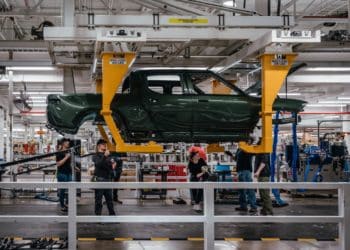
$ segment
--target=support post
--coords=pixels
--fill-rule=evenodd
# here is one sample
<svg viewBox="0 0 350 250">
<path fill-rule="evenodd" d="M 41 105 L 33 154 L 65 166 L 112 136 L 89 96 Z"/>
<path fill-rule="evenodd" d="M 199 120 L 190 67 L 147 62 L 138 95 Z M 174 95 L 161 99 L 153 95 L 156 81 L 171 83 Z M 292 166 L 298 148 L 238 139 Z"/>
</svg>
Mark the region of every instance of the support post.
<svg viewBox="0 0 350 250">
<path fill-rule="evenodd" d="M 204 227 L 204 249 L 207 250 L 213 250 L 215 247 L 215 234 L 214 213 L 215 213 L 214 206 L 214 186 L 207 183 L 205 186 L 203 191 L 204 195 L 204 215 L 206 219 L 205 218 Z"/>
<path fill-rule="evenodd" d="M 8 94 L 8 118 L 9 118 L 7 124 L 8 122 L 8 132 L 7 137 L 8 135 L 7 143 L 8 141 L 7 148 L 7 156 L 6 160 L 9 161 L 13 161 L 13 71 L 9 71 L 8 74 L 9 79 Z"/>
<path fill-rule="evenodd" d="M 75 4 L 75 1 L 73 0 L 62 0 L 62 10 L 61 8 L 62 14 L 62 25 L 68 27 L 73 27 L 74 25 Z"/>
<path fill-rule="evenodd" d="M 4 108 L 1 105 L 0 107 L 0 161 L 2 161 L 4 160 L 4 156 L 5 136 L 4 130 L 5 116 Z"/>
<path fill-rule="evenodd" d="M 133 145 L 125 143 L 115 122 L 110 107 L 113 99 L 119 87 L 122 83 L 125 77 L 128 72 L 129 68 L 133 63 L 135 59 L 135 53 L 131 52 L 120 53 L 112 52 L 103 52 L 102 55 L 102 108 L 101 113 L 112 135 L 115 144 L 108 148 L 112 151 L 119 152 L 128 152 L 151 153 L 160 153 L 163 151 L 163 147 L 151 141 L 146 145 Z"/>
<path fill-rule="evenodd" d="M 272 153 L 272 119 L 273 109 L 272 111 L 273 104 L 282 85 L 296 57 L 296 54 L 265 54 L 261 56 L 262 72 L 262 95 L 261 108 L 262 130 L 262 139 L 260 145 L 249 145 L 244 142 L 240 142 L 240 148 L 245 151 L 249 153 Z"/>
<path fill-rule="evenodd" d="M 76 194 L 76 190 L 72 182 L 71 184 L 73 185 L 69 185 L 68 190 L 68 249 L 77 249 L 77 218 L 76 220 L 77 213 Z"/>
<path fill-rule="evenodd" d="M 350 184 L 348 183 L 342 185 L 342 188 L 338 189 L 338 214 L 344 218 L 339 224 L 338 229 L 339 227 L 339 238 L 341 249 L 344 250 L 350 249 L 350 236 L 349 238 L 350 230 Z"/>
<path fill-rule="evenodd" d="M 63 93 L 67 93 L 72 94 L 76 93 L 75 83 L 74 80 L 73 69 L 65 67 L 64 69 L 63 80 Z"/>
</svg>

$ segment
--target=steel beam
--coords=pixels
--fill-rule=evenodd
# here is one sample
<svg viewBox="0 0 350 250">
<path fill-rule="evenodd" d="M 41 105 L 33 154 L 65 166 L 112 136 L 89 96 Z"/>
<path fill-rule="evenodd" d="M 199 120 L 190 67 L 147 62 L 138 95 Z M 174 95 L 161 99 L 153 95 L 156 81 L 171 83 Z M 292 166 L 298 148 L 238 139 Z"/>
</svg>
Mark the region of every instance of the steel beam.
<svg viewBox="0 0 350 250">
<path fill-rule="evenodd" d="M 5 119 L 5 114 L 4 107 L 1 106 L 0 109 L 0 161 L 3 160 L 4 160 L 5 144 L 5 134 L 4 130 L 5 126 L 4 127 Z"/>
<path fill-rule="evenodd" d="M 0 41 L 0 51 L 47 51 L 47 45 L 45 41 L 37 41 L 27 40 L 29 41 L 23 40 L 2 40 L 4 41 Z"/>
<path fill-rule="evenodd" d="M 214 39 L 221 40 L 255 40 L 270 30 L 268 29 L 251 29 L 247 28 L 227 29 L 221 31 L 215 28 L 198 29 L 189 27 L 185 28 L 173 27 L 163 28 L 160 30 L 155 30 L 152 28 L 136 28 L 132 30 L 146 33 L 147 42 L 185 42 L 196 39 L 205 40 L 210 40 Z M 46 27 L 44 30 L 44 38 L 48 41 L 87 41 L 96 40 L 96 30 L 88 30 L 85 28 L 61 27 Z"/>
<path fill-rule="evenodd" d="M 280 28 L 284 26 L 283 17 L 277 16 L 230 16 L 228 15 L 224 17 L 225 21 L 224 28 L 252 28 L 256 29 L 263 28 Z M 104 26 L 133 27 L 154 27 L 153 15 L 95 15 L 94 20 L 96 27 L 100 26 Z M 218 16 L 212 15 L 184 16 L 163 15 L 159 15 L 159 27 L 170 27 L 168 26 L 177 27 L 219 27 Z M 76 14 L 76 26 L 88 26 L 88 21 L 86 15 L 80 14 Z M 293 17 L 290 17 L 290 25 L 294 26 L 294 21 Z"/>
</svg>

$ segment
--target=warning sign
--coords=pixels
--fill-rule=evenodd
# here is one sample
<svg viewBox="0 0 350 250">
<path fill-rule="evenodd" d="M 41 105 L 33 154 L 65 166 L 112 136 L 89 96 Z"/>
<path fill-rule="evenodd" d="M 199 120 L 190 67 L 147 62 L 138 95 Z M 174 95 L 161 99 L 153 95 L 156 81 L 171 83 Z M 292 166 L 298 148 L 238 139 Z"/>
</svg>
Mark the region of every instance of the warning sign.
<svg viewBox="0 0 350 250">
<path fill-rule="evenodd" d="M 168 22 L 171 24 L 206 24 L 208 23 L 208 19 L 204 18 L 169 18 Z"/>
</svg>

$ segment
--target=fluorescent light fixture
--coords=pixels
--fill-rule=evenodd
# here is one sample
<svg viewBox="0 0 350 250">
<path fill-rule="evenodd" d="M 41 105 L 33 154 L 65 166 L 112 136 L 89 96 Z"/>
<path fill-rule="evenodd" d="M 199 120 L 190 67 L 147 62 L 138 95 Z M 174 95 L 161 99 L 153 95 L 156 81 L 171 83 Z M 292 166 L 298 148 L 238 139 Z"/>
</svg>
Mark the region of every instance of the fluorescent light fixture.
<svg viewBox="0 0 350 250">
<path fill-rule="evenodd" d="M 52 91 L 50 92 L 26 92 L 27 95 L 42 95 L 57 94 L 62 94 L 62 91 Z M 14 95 L 20 95 L 20 92 L 13 92 Z"/>
<path fill-rule="evenodd" d="M 338 115 L 327 115 L 329 116 L 324 116 L 325 119 L 338 119 L 341 117 Z"/>
<path fill-rule="evenodd" d="M 301 93 L 297 93 L 291 92 L 293 93 L 286 93 L 288 94 L 284 93 L 278 93 L 278 95 L 282 95 L 293 96 L 301 96 Z"/>
<path fill-rule="evenodd" d="M 350 100 L 350 97 L 342 96 L 337 97 L 338 100 Z"/>
<path fill-rule="evenodd" d="M 46 113 L 24 113 L 21 115 L 32 116 L 46 116 Z"/>
<path fill-rule="evenodd" d="M 25 132 L 25 129 L 21 128 L 14 128 L 13 131 L 16 132 Z"/>
<path fill-rule="evenodd" d="M 302 71 L 315 72 L 320 72 L 324 71 L 333 72 L 339 72 L 350 71 L 350 67 L 309 67 L 302 69 Z"/>
<path fill-rule="evenodd" d="M 46 100 L 35 99 L 34 101 L 33 99 L 33 104 L 42 103 L 46 103 Z"/>
<path fill-rule="evenodd" d="M 320 104 L 307 104 L 306 107 L 344 107 L 347 105 L 345 104 L 322 104 L 318 103 Z"/>
<path fill-rule="evenodd" d="M 12 67 L 6 67 L 6 70 L 9 71 L 51 71 L 58 70 L 58 68 L 56 67 L 39 67 L 41 66 L 35 67 L 19 66 L 16 66 Z"/>
<path fill-rule="evenodd" d="M 253 96 L 257 96 L 257 93 L 251 93 L 248 95 Z"/>
<path fill-rule="evenodd" d="M 224 6 L 229 7 L 237 7 L 237 4 L 235 0 L 225 0 L 223 3 Z"/>
<path fill-rule="evenodd" d="M 45 107 L 48 105 L 45 103 L 33 103 L 33 106 L 36 107 Z"/>
<path fill-rule="evenodd" d="M 317 103 L 324 104 L 350 104 L 350 100 L 346 101 L 347 100 L 342 101 L 342 100 L 337 101 L 339 100 L 336 100 L 332 101 L 320 101 Z"/>
<path fill-rule="evenodd" d="M 31 99 L 36 100 L 46 100 L 47 97 L 45 96 L 30 96 Z"/>
</svg>

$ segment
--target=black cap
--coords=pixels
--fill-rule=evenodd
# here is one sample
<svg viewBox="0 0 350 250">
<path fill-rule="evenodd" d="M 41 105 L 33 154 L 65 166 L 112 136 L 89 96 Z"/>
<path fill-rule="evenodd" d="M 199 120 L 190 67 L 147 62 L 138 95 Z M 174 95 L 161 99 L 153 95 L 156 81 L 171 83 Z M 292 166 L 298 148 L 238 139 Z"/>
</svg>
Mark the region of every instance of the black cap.
<svg viewBox="0 0 350 250">
<path fill-rule="evenodd" d="M 99 139 L 97 142 L 97 145 L 103 144 L 107 144 L 107 141 L 103 139 Z"/>
</svg>

